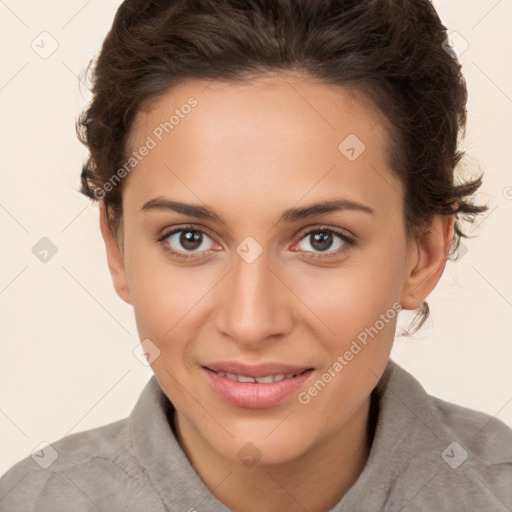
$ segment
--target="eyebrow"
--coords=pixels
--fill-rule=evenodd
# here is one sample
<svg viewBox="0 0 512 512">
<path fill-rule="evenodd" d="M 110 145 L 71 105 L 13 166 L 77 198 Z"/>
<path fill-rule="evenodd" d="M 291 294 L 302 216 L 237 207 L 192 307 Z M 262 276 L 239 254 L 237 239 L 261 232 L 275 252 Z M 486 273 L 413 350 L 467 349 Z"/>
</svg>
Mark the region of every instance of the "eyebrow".
<svg viewBox="0 0 512 512">
<path fill-rule="evenodd" d="M 336 211 L 353 210 L 359 211 L 374 215 L 375 210 L 368 206 L 361 203 L 343 198 L 335 198 L 325 201 L 314 203 L 304 207 L 292 208 L 284 211 L 278 222 L 291 222 Z M 204 206 L 175 201 L 161 197 L 157 197 L 148 201 L 142 206 L 141 211 L 160 210 L 169 210 L 200 219 L 205 219 L 225 223 L 220 215 L 216 213 L 214 209 Z"/>
</svg>

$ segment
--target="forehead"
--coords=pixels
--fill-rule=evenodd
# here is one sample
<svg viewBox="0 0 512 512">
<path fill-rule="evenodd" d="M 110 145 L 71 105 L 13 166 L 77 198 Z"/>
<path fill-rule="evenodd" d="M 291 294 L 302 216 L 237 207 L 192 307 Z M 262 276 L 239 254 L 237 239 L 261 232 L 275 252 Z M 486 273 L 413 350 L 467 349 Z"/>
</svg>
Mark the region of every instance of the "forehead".
<svg viewBox="0 0 512 512">
<path fill-rule="evenodd" d="M 392 199 L 396 201 L 400 184 L 390 172 L 388 165 L 388 134 L 381 114 L 368 99 L 350 89 L 292 75 L 278 74 L 241 83 L 194 80 L 183 82 L 152 102 L 138 114 L 131 133 L 130 151 L 136 151 L 150 140 L 152 148 L 131 173 L 129 179 L 134 185 L 126 190 L 139 205 L 150 196 L 161 195 L 169 191 L 197 198 L 215 197 L 217 202 L 236 200 L 249 195 L 272 208 L 279 201 L 296 202 L 305 195 L 309 203 L 334 189 L 341 194 L 345 191 L 355 200 L 377 203 L 389 199 L 382 187 L 395 189 Z"/>
<path fill-rule="evenodd" d="M 202 137 L 202 143 L 212 139 L 216 135 L 224 138 L 232 133 L 231 129 L 235 127 L 243 131 L 236 134 L 236 139 L 240 141 L 244 134 L 249 133 L 253 139 L 258 133 L 261 141 L 280 130 L 285 142 L 302 138 L 314 142 L 314 134 L 324 137 L 326 131 L 331 131 L 335 138 L 350 130 L 368 141 L 367 132 L 372 132 L 372 138 L 383 144 L 387 134 L 383 124 L 384 118 L 369 98 L 354 88 L 323 83 L 316 79 L 288 73 L 266 75 L 242 82 L 195 80 L 187 80 L 173 87 L 166 93 L 148 102 L 144 109 L 138 112 L 132 129 L 131 146 L 137 146 L 143 136 L 156 130 L 159 125 L 170 121 L 174 112 L 179 115 L 170 123 L 174 126 L 162 135 L 171 133 L 175 136 L 189 128 L 194 131 L 194 137 Z M 188 107 L 192 100 L 195 104 L 193 108 Z"/>
</svg>

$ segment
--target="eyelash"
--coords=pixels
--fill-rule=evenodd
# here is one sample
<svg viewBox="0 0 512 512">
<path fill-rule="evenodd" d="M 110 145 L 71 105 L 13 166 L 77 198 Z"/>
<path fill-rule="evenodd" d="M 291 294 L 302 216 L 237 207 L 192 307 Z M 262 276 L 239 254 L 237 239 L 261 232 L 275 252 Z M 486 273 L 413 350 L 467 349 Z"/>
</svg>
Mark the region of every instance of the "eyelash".
<svg viewBox="0 0 512 512">
<path fill-rule="evenodd" d="M 327 259 L 335 257 L 345 253 L 355 244 L 354 240 L 339 230 L 325 226 L 320 226 L 303 233 L 298 242 L 302 241 L 312 234 L 320 232 L 325 233 L 331 233 L 336 235 L 341 239 L 344 244 L 342 248 L 332 253 L 311 253 L 316 255 L 307 257 L 313 259 Z M 196 253 L 184 253 L 176 251 L 170 247 L 167 241 L 169 237 L 177 233 L 191 231 L 205 235 L 213 239 L 209 232 L 201 228 L 190 225 L 173 229 L 165 233 L 157 239 L 157 242 L 161 244 L 164 250 L 169 253 L 174 257 L 184 260 L 197 259 Z"/>
</svg>

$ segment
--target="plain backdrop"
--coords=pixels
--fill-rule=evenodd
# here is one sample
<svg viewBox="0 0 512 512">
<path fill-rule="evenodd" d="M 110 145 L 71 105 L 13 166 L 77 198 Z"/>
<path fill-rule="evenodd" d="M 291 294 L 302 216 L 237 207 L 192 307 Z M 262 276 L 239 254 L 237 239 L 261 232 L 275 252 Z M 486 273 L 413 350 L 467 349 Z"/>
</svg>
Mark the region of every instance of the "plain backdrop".
<svg viewBox="0 0 512 512">
<path fill-rule="evenodd" d="M 2 63 L 0 70 L 1 138 L 0 218 L 1 234 L 0 269 L 0 331 L 2 335 L 0 361 L 0 475 L 44 441 L 51 442 L 69 434 L 113 422 L 128 415 L 152 372 L 132 352 L 139 342 L 132 308 L 117 297 L 111 282 L 98 223 L 98 208 L 78 192 L 81 165 L 87 153 L 75 136 L 75 119 L 90 97 L 87 86 L 78 83 L 90 59 L 98 52 L 120 2 L 101 0 L 72 0 L 48 2 L 0 0 L 0 28 Z M 470 230 L 474 238 L 464 241 L 463 256 L 455 263 L 449 262 L 440 283 L 430 297 L 431 318 L 414 339 L 397 338 L 391 356 L 421 381 L 426 390 L 440 398 L 486 412 L 512 426 L 512 177 L 510 151 L 512 144 L 512 0 L 439 0 L 434 3 L 446 27 L 458 33 L 450 36 L 457 45 L 469 89 L 466 174 L 485 172 L 485 181 L 477 199 L 490 207 Z M 37 243 L 49 249 L 46 263 L 39 260 Z M 408 317 L 403 316 L 399 323 L 406 326 Z"/>
</svg>

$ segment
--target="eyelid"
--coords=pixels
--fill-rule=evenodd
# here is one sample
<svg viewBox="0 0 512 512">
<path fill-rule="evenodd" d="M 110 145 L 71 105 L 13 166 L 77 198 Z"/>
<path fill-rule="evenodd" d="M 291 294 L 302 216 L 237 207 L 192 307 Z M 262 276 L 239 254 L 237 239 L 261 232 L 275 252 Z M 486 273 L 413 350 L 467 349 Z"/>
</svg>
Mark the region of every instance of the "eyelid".
<svg viewBox="0 0 512 512">
<path fill-rule="evenodd" d="M 298 236 L 300 241 L 305 236 L 313 231 L 328 230 L 336 233 L 342 235 L 347 238 L 358 239 L 357 235 L 344 228 L 332 227 L 328 225 L 312 225 L 301 228 L 294 236 L 294 238 Z M 156 241 L 160 242 L 166 239 L 173 233 L 188 229 L 204 233 L 212 239 L 216 238 L 209 229 L 203 226 L 191 224 L 185 224 L 171 227 L 168 229 L 164 229 L 163 232 L 156 237 Z"/>
<path fill-rule="evenodd" d="M 358 237 L 350 231 L 344 228 L 334 227 L 327 225 L 318 224 L 316 225 L 311 225 L 301 229 L 296 236 L 300 236 L 299 240 L 303 240 L 303 237 L 314 232 L 321 231 L 323 230 L 332 232 L 341 236 L 347 239 L 351 239 L 353 242 Z"/>
<path fill-rule="evenodd" d="M 187 230 L 200 232 L 206 235 L 213 240 L 214 237 L 210 231 L 206 228 L 202 226 L 197 226 L 190 224 L 184 225 L 174 226 L 168 229 L 164 229 L 162 233 L 157 235 L 156 242 L 162 242 L 170 236 L 178 232 Z"/>
</svg>

